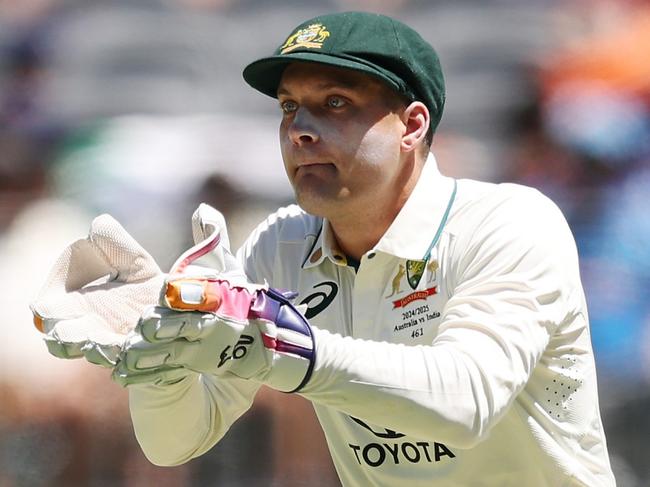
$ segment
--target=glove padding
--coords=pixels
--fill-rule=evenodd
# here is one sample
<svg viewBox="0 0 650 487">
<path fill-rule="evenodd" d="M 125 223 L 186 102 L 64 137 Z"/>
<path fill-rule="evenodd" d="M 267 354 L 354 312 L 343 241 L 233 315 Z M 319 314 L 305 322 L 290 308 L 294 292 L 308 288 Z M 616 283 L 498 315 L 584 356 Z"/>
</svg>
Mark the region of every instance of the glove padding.
<svg viewBox="0 0 650 487">
<path fill-rule="evenodd" d="M 104 366 L 113 366 L 126 337 L 133 329 L 144 309 L 154 303 L 159 302 L 161 290 L 165 277 L 152 257 L 110 215 L 101 215 L 93 220 L 88 237 L 77 241 L 66 248 L 55 264 L 37 297 L 30 307 L 34 315 L 34 324 L 44 335 L 44 339 L 50 353 L 60 358 L 75 358 L 85 356 L 88 361 Z"/>
<path fill-rule="evenodd" d="M 36 326 L 44 335 L 44 339 L 50 353 L 60 358 L 76 358 L 84 356 L 90 362 L 109 367 L 114 366 L 119 352 L 127 337 L 132 331 L 145 309 L 159 302 L 166 277 L 150 255 L 110 215 L 101 215 L 92 222 L 88 237 L 77 241 L 66 248 L 55 264 L 31 308 Z M 203 265 L 220 270 L 234 279 L 244 279 L 228 249 L 229 244 L 223 215 L 209 205 L 201 204 L 192 217 L 192 228 L 195 245 L 181 256 L 172 267 L 172 272 L 205 274 L 205 268 L 189 265 L 196 261 Z M 228 268 L 237 268 L 237 272 L 230 274 Z"/>
<path fill-rule="evenodd" d="M 173 382 L 182 368 L 218 376 L 233 375 L 240 378 L 256 380 L 282 392 L 295 392 L 301 389 L 310 378 L 315 358 L 315 350 L 312 330 L 306 319 L 291 303 L 288 297 L 279 292 L 260 285 L 234 284 L 224 278 L 169 278 L 164 299 L 167 307 L 150 308 L 137 325 L 136 332 L 125 345 L 113 375 L 114 380 L 123 385 L 146 383 Z"/>
</svg>

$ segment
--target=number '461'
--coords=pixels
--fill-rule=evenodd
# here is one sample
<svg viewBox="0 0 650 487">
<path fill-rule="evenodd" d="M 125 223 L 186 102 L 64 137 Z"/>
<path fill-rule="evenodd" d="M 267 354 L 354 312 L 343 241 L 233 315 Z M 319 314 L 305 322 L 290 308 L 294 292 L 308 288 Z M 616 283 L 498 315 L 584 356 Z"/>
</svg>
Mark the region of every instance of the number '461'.
<svg viewBox="0 0 650 487">
<path fill-rule="evenodd" d="M 412 330 L 411 336 L 412 338 L 416 338 L 422 336 L 423 334 L 423 328 L 419 328 L 413 331 Z"/>
</svg>

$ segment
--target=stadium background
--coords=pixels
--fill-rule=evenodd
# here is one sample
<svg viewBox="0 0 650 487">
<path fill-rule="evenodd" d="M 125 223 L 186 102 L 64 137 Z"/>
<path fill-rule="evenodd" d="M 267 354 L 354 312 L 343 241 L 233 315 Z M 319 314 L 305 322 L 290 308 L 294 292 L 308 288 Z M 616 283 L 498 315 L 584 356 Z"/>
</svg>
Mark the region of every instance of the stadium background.
<svg viewBox="0 0 650 487">
<path fill-rule="evenodd" d="M 646 443 L 650 433 L 650 302 L 647 291 L 650 280 L 650 207 L 650 7 L 646 2 L 602 0 L 473 1 L 377 0 L 121 0 L 0 0 L 0 347 L 0 486 L 330 486 L 338 483 L 309 403 L 263 389 L 253 408 L 210 453 L 183 466 L 162 469 L 148 463 L 137 446 L 130 425 L 125 391 L 110 381 L 107 373 L 80 361 L 59 361 L 49 356 L 32 326 L 28 305 L 61 249 L 86 233 L 93 215 L 110 212 L 167 268 L 191 240 L 189 217 L 199 201 L 207 201 L 226 213 L 234 247 L 269 212 L 293 198 L 282 169 L 277 141 L 277 103 L 249 89 L 240 77 L 243 65 L 265 54 L 298 22 L 323 12 L 355 9 L 388 13 L 410 24 L 438 49 L 447 78 L 448 105 L 433 146 L 443 173 L 454 176 L 518 182 L 537 187 L 560 205 L 576 234 L 589 306 L 600 385 L 600 399 L 613 467 L 621 487 L 650 485 Z"/>
</svg>

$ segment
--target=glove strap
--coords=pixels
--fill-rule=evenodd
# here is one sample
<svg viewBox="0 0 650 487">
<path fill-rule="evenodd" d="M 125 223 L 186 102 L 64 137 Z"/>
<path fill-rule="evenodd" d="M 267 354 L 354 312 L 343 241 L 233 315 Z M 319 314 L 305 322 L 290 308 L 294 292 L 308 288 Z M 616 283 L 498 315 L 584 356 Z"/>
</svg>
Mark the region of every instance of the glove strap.
<svg viewBox="0 0 650 487">
<path fill-rule="evenodd" d="M 275 326 L 261 326 L 261 333 L 264 346 L 273 353 L 273 362 L 269 376 L 264 380 L 268 385 L 278 390 L 291 393 L 300 391 L 307 383 L 311 377 L 315 362 L 315 348 L 313 332 L 306 318 L 297 310 L 286 296 L 276 289 L 269 289 L 257 293 L 249 313 L 249 318 L 261 320 L 274 324 Z"/>
</svg>

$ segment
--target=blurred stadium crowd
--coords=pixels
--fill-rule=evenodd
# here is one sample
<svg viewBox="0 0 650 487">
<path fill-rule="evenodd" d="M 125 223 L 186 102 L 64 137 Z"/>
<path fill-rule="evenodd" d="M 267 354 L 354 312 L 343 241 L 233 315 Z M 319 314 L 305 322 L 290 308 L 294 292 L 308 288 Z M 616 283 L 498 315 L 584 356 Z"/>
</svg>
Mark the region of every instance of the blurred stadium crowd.
<svg viewBox="0 0 650 487">
<path fill-rule="evenodd" d="M 323 11 L 367 10 L 390 14 L 413 26 L 439 50 L 448 85 L 447 109 L 433 148 L 443 172 L 451 176 L 517 182 L 536 187 L 556 201 L 568 219 L 578 243 L 600 381 L 601 405 L 614 471 L 620 486 L 650 485 L 650 470 L 644 441 L 650 437 L 650 307 L 650 249 L 650 6 L 644 1 L 586 0 L 556 1 L 294 0 L 267 2 L 260 0 L 0 0 L 0 286 L 0 486 L 236 486 L 330 486 L 338 483 L 309 403 L 263 389 L 254 407 L 213 451 L 182 467 L 161 468 L 150 465 L 139 450 L 129 423 L 125 391 L 109 381 L 109 373 L 79 361 L 65 362 L 50 358 L 32 325 L 28 305 L 61 249 L 86 233 L 92 216 L 110 212 L 151 252 L 164 270 L 191 241 L 189 215 L 201 200 L 221 209 L 229 222 L 233 245 L 239 245 L 254 225 L 278 206 L 292 201 L 276 142 L 277 104 L 248 88 L 239 74 L 246 63 L 265 54 L 296 24 Z"/>
</svg>

